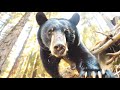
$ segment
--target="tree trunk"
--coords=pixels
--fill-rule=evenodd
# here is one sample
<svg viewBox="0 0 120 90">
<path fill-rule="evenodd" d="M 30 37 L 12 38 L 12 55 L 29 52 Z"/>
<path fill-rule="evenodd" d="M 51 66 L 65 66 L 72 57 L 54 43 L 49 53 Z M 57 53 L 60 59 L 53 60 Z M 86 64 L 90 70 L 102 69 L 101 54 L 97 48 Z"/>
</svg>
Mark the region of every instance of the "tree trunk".
<svg viewBox="0 0 120 90">
<path fill-rule="evenodd" d="M 28 20 L 28 16 L 29 17 L 31 13 L 30 12 L 26 12 L 23 16 L 18 23 L 11 31 L 7 36 L 8 37 L 4 38 L 3 42 L 0 42 L 0 48 L 1 46 L 0 53 L 0 68 L 1 72 L 0 75 L 2 72 L 2 67 L 8 56 L 13 46 L 17 40 L 17 39 L 21 32 L 24 26 Z"/>
<path fill-rule="evenodd" d="M 16 78 L 14 77 L 19 78 L 20 78 L 24 77 L 26 70 L 30 71 L 27 69 L 27 66 L 33 57 L 29 57 L 31 56 L 31 53 L 33 53 L 35 49 L 32 49 L 37 47 L 35 46 L 36 44 L 33 45 L 33 42 L 34 44 L 36 40 L 34 36 L 37 36 L 35 35 L 36 33 L 35 29 L 37 24 L 33 22 L 35 22 L 35 19 L 31 20 L 31 18 L 35 17 L 35 13 L 32 13 L 29 18 L 29 20 L 26 24 L 24 28 L 24 29 L 19 37 L 24 36 L 24 38 L 22 38 L 26 40 L 19 39 L 21 38 L 18 38 L 19 42 L 17 42 L 23 44 L 22 49 L 20 52 L 19 57 L 16 59 L 11 71 L 10 72 L 8 78 Z M 16 45 L 19 47 L 20 47 L 20 45 Z M 13 52 L 12 56 L 14 54 Z M 32 26 L 32 30 L 31 28 Z M 31 44 L 32 42 L 32 46 Z"/>
<path fill-rule="evenodd" d="M 32 55 L 30 56 L 29 61 L 24 74 L 23 77 L 24 78 L 32 78 L 33 73 L 36 62 L 36 61 L 38 54 L 37 55 L 36 51 L 30 54 Z"/>
<path fill-rule="evenodd" d="M 3 21 L 5 23 L 2 26 L 0 26 L 0 43 L 2 43 L 9 33 L 11 32 L 12 29 L 18 24 L 19 21 L 25 13 L 26 13 L 22 12 L 23 13 L 23 15 L 18 13 L 16 13 L 15 12 L 9 15 L 9 18 L 6 18 L 6 15 L 3 16 L 3 17 L 0 17 L 5 19 L 1 19 L 1 21 Z M 19 16 L 18 16 L 19 15 Z M 18 17 L 17 16 L 18 16 Z"/>
</svg>

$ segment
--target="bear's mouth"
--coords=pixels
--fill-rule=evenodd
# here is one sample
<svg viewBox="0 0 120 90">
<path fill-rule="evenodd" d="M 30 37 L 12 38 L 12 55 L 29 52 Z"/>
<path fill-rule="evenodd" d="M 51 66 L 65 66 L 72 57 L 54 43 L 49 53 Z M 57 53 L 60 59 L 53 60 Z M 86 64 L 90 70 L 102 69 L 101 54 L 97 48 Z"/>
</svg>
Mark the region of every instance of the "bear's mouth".
<svg viewBox="0 0 120 90">
<path fill-rule="evenodd" d="M 54 55 L 55 56 L 60 58 L 66 56 L 67 52 L 65 52 L 62 50 L 63 51 L 55 52 Z"/>
<path fill-rule="evenodd" d="M 55 46 L 54 49 L 54 55 L 57 57 L 61 57 L 66 56 L 67 50 L 66 52 L 66 47 L 62 45 L 57 45 L 59 46 Z"/>
</svg>

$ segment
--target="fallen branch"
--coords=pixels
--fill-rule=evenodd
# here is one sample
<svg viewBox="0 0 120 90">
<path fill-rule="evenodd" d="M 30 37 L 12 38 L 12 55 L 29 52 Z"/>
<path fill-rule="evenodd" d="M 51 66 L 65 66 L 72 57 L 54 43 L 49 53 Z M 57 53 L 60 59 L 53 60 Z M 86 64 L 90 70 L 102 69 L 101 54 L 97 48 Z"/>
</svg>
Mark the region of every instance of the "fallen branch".
<svg viewBox="0 0 120 90">
<path fill-rule="evenodd" d="M 119 31 L 120 33 L 120 24 L 118 24 L 114 27 L 114 31 L 115 31 L 113 35 L 116 35 Z"/>
<path fill-rule="evenodd" d="M 118 79 L 120 76 L 120 72 L 119 68 L 120 70 L 120 65 L 117 65 L 115 69 L 115 72 L 117 72 L 113 75 L 117 75 Z"/>
<path fill-rule="evenodd" d="M 112 39 L 113 34 L 112 36 L 112 34 L 108 35 L 101 32 L 97 32 L 95 33 L 99 33 L 107 37 L 107 39 Z"/>
<path fill-rule="evenodd" d="M 112 56 L 112 58 L 106 62 L 107 65 L 118 59 L 120 54 L 120 49 L 118 52 L 112 53 L 107 53 L 106 55 Z"/>
<path fill-rule="evenodd" d="M 115 75 L 116 75 L 120 73 L 120 71 L 119 71 L 114 74 Z"/>
<path fill-rule="evenodd" d="M 108 53 L 105 55 L 115 56 L 119 56 L 120 54 L 120 49 L 118 52 L 112 53 Z"/>
<path fill-rule="evenodd" d="M 105 44 L 106 40 L 107 42 L 108 40 L 107 36 L 103 41 L 100 42 L 91 50 L 92 52 L 100 47 L 104 44 Z"/>
<path fill-rule="evenodd" d="M 102 41 L 98 42 L 96 45 L 91 51 L 93 51 L 97 49 L 103 45 L 110 39 L 112 39 L 112 35 L 108 35 L 101 32 L 97 32 L 95 33 L 99 33 L 107 37 Z"/>
<path fill-rule="evenodd" d="M 106 60 L 106 65 L 107 65 L 118 59 L 118 57 L 117 56 L 113 56 L 112 58 L 107 61 Z"/>
<path fill-rule="evenodd" d="M 93 54 L 97 54 L 102 52 L 109 48 L 110 46 L 119 40 L 120 40 L 120 31 L 119 33 L 115 35 L 112 39 L 108 40 L 104 45 L 93 51 L 92 52 Z"/>
</svg>

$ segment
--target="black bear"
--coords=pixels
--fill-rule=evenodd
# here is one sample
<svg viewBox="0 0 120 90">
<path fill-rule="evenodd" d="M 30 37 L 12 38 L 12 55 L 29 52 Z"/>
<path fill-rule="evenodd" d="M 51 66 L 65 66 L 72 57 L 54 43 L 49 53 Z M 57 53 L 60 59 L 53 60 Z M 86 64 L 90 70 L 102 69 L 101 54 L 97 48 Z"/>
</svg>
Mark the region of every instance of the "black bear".
<svg viewBox="0 0 120 90">
<path fill-rule="evenodd" d="M 59 19 L 55 18 L 47 19 L 47 18 L 43 12 L 38 12 L 36 15 L 36 20 L 38 24 L 40 27 L 37 34 L 37 38 L 40 45 L 40 53 L 41 59 L 46 71 L 54 78 L 59 78 L 63 77 L 59 74 L 58 65 L 61 59 L 63 59 L 69 61 L 70 61 L 76 64 L 76 68 L 80 74 L 80 77 L 88 77 L 97 78 L 106 77 L 111 78 L 109 77 L 114 77 L 111 72 L 107 70 L 105 71 L 103 71 L 100 67 L 99 63 L 98 63 L 96 58 L 90 53 L 80 40 L 80 34 L 79 34 L 77 29 L 76 26 L 78 23 L 80 19 L 80 17 L 78 13 L 75 13 L 69 20 L 67 19 L 61 18 Z"/>
</svg>

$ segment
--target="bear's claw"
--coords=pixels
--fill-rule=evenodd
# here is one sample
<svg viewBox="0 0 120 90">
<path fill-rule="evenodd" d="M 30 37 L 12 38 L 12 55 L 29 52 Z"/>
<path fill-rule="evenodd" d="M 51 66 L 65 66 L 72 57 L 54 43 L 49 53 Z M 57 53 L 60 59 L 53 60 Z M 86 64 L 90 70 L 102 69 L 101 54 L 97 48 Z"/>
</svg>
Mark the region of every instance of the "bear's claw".
<svg viewBox="0 0 120 90">
<path fill-rule="evenodd" d="M 86 70 L 80 72 L 80 78 L 115 78 L 115 76 L 110 74 L 112 73 L 108 70 L 104 70 L 94 71 L 95 70 L 91 71 L 92 70 L 88 71 L 90 70 L 84 71 Z"/>
</svg>

